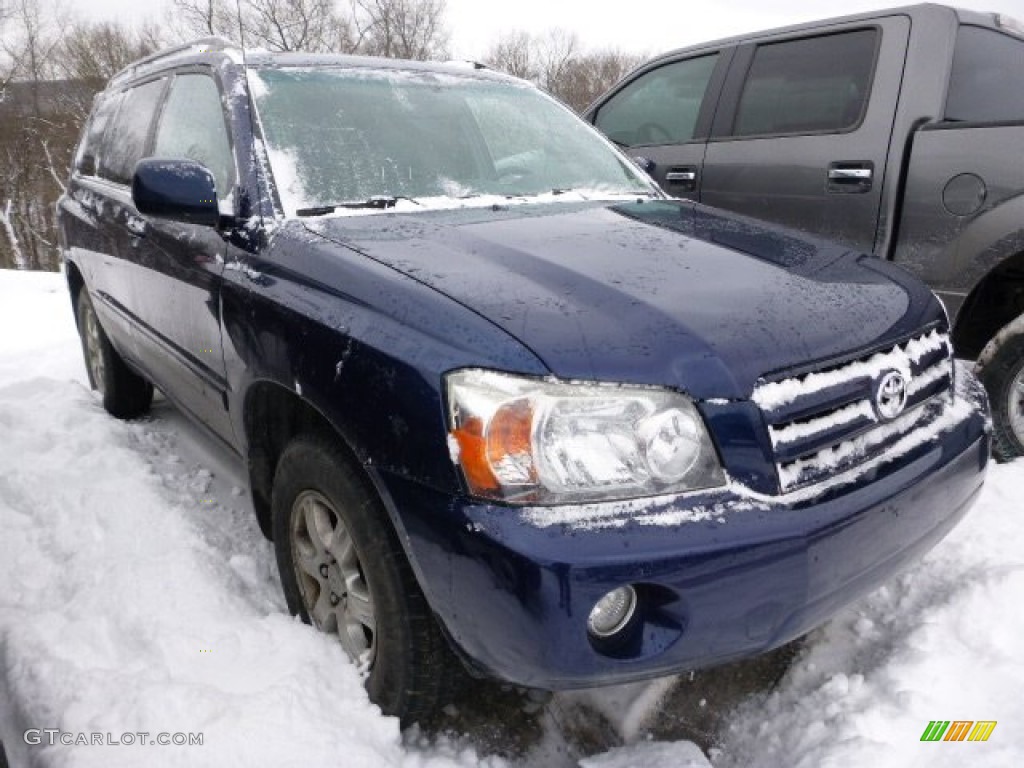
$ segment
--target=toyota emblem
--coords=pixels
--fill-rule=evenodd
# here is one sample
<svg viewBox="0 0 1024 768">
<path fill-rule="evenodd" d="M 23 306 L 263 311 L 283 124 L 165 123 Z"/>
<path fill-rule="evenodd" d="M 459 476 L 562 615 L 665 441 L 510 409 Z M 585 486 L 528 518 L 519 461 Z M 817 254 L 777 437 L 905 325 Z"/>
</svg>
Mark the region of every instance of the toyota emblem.
<svg viewBox="0 0 1024 768">
<path fill-rule="evenodd" d="M 875 407 L 878 414 L 883 420 L 892 420 L 902 413 L 906 405 L 908 394 L 908 383 L 906 378 L 898 371 L 893 370 L 882 376 L 877 385 L 875 393 Z"/>
</svg>

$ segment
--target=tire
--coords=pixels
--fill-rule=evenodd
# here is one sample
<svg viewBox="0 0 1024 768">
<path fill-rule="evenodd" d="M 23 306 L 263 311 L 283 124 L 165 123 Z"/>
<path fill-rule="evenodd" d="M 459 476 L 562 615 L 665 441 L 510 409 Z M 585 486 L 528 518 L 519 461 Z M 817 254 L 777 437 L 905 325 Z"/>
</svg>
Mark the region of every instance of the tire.
<svg viewBox="0 0 1024 768">
<path fill-rule="evenodd" d="M 87 289 L 83 287 L 78 294 L 76 304 L 76 314 L 86 367 L 91 387 L 100 393 L 106 411 L 117 418 L 128 419 L 144 415 L 149 409 L 153 399 L 153 388 L 150 383 L 130 369 L 111 344 L 97 317 Z"/>
<path fill-rule="evenodd" d="M 998 461 L 1009 461 L 1024 454 L 1024 330 L 1005 337 L 980 370 L 979 375 L 989 395 L 993 421 L 993 453 Z"/>
<path fill-rule="evenodd" d="M 448 645 L 416 581 L 388 517 L 368 480 L 355 468 L 351 459 L 332 440 L 300 435 L 286 447 L 277 465 L 272 492 L 274 544 L 280 575 L 289 610 L 322 631 L 336 634 L 349 657 L 358 665 L 369 665 L 366 686 L 370 698 L 385 714 L 397 716 L 404 727 L 420 720 L 431 720 L 463 681 L 464 671 Z"/>
</svg>

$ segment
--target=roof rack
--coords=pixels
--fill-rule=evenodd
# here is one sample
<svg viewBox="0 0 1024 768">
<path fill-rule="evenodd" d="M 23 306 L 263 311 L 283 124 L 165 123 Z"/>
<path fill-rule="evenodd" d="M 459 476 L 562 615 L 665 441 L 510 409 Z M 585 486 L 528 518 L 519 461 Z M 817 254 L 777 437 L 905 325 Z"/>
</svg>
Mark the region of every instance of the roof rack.
<svg viewBox="0 0 1024 768">
<path fill-rule="evenodd" d="M 492 68 L 485 63 L 472 59 L 450 59 L 443 62 L 445 64 L 455 66 L 469 66 L 476 70 L 489 70 Z"/>
<path fill-rule="evenodd" d="M 238 45 L 222 36 L 210 36 L 192 40 L 177 46 L 161 50 L 127 66 L 111 78 L 110 84 L 117 84 L 133 77 L 152 65 L 172 56 L 184 53 L 201 46 L 208 48 L 210 52 L 214 52 L 230 50 L 238 50 Z"/>
</svg>

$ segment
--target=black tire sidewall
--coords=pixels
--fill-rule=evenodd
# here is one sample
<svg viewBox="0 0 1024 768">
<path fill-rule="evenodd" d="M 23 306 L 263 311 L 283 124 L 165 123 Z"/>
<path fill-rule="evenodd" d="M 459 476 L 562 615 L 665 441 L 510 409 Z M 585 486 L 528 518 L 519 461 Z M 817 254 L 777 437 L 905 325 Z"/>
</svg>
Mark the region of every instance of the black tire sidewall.
<svg viewBox="0 0 1024 768">
<path fill-rule="evenodd" d="M 83 287 L 79 292 L 76 301 L 76 315 L 87 375 L 91 386 L 101 392 L 105 410 L 115 417 L 125 419 L 137 417 L 149 410 L 153 397 L 153 387 L 149 382 L 130 369 L 114 348 L 100 322 L 87 289 Z M 86 328 L 86 313 L 91 313 L 98 329 L 100 350 L 104 363 L 103 382 L 96 382 L 89 360 L 89 348 L 90 342 Z"/>
<path fill-rule="evenodd" d="M 291 516 L 295 499 L 305 490 L 315 490 L 327 498 L 346 526 L 358 556 L 373 604 L 376 622 L 375 655 L 366 683 L 369 696 L 385 713 L 404 717 L 407 713 L 406 692 L 412 687 L 416 672 L 414 633 L 410 623 L 409 591 L 418 591 L 418 586 L 409 584 L 409 567 L 385 512 L 367 480 L 358 474 L 338 449 L 328 441 L 310 437 L 300 437 L 291 442 L 282 455 L 275 474 L 272 496 L 274 547 L 283 588 L 289 610 L 307 623 L 312 623 L 302 598 L 292 555 Z"/>
<path fill-rule="evenodd" d="M 1024 366 L 1024 329 L 1009 336 L 1002 341 L 995 352 L 980 369 L 979 375 L 989 395 L 994 431 L 993 451 L 998 459 L 1005 461 L 1024 455 L 1024 445 L 1011 427 L 1009 421 L 1010 398 L 1014 394 L 1011 389 L 1014 380 Z"/>
</svg>

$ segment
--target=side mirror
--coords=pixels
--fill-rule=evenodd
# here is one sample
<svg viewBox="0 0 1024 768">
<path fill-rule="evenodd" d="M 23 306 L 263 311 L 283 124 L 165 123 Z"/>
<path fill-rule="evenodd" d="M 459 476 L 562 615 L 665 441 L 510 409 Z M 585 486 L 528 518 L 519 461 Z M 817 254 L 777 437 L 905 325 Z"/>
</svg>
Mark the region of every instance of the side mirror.
<svg viewBox="0 0 1024 768">
<path fill-rule="evenodd" d="M 132 196 L 135 207 L 142 214 L 184 223 L 214 227 L 218 225 L 220 217 L 213 174 L 203 165 L 194 161 L 149 158 L 138 161 L 132 180 Z"/>
<path fill-rule="evenodd" d="M 636 166 L 653 178 L 653 175 L 657 165 L 654 161 L 644 156 L 637 155 L 630 158 Z"/>
</svg>

